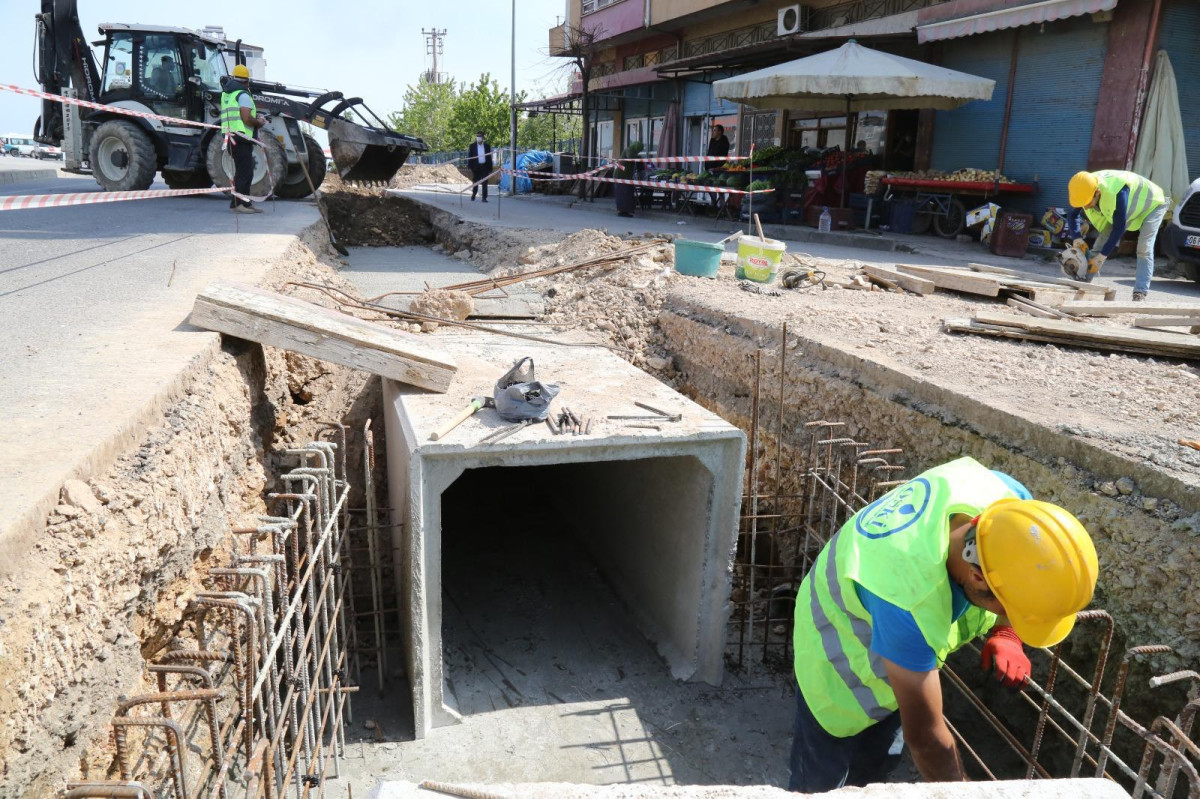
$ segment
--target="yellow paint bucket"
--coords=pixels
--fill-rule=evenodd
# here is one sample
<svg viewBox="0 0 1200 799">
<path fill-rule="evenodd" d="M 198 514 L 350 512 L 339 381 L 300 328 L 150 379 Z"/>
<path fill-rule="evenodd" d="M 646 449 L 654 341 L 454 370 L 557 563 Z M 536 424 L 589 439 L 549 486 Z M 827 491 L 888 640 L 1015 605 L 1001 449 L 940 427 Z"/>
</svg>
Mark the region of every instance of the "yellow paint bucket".
<svg viewBox="0 0 1200 799">
<path fill-rule="evenodd" d="M 742 236 L 738 242 L 736 277 L 762 283 L 769 283 L 773 281 L 786 248 L 785 244 L 781 241 L 750 236 Z"/>
</svg>

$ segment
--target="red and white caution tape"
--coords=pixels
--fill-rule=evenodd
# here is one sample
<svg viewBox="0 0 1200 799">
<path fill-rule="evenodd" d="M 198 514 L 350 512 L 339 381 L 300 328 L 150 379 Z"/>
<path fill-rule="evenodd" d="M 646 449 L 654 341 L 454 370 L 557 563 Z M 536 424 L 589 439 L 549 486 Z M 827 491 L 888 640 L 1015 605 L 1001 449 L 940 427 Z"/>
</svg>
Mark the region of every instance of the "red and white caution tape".
<svg viewBox="0 0 1200 799">
<path fill-rule="evenodd" d="M 612 159 L 612 163 L 621 162 L 662 164 L 673 163 L 701 163 L 711 161 L 732 161 L 749 160 L 750 156 L 669 156 L 665 157 L 627 158 Z"/>
<path fill-rule="evenodd" d="M 8 84 L 0 84 L 0 90 L 5 90 L 20 94 L 94 109 L 107 111 L 128 116 L 157 120 L 173 124 L 215 129 L 220 129 L 218 125 L 214 125 L 202 122 L 138 111 L 120 107 L 102 104 L 75 98 L 71 98 L 38 90 L 28 89 Z"/>
<path fill-rule="evenodd" d="M 253 202 L 260 202 L 269 198 L 240 195 L 229 188 L 212 187 L 206 188 L 106 192 L 102 191 L 38 195 L 0 196 L 0 212 L 4 211 L 75 206 L 159 198 L 229 193 L 241 199 Z"/>
<path fill-rule="evenodd" d="M 763 194 L 775 192 L 773 188 L 750 191 L 737 189 L 691 184 L 657 181 L 625 179 L 592 176 L 583 179 L 593 181 L 656 188 L 721 194 L 740 195 Z"/>
<path fill-rule="evenodd" d="M 506 174 L 514 175 L 532 180 L 542 180 L 551 181 L 584 179 L 597 174 L 613 167 L 613 164 L 605 164 L 585 172 L 571 174 L 523 170 L 513 170 L 506 168 L 501 169 Z"/>
<path fill-rule="evenodd" d="M 187 196 L 228 192 L 226 188 L 212 187 L 198 189 L 126 191 L 110 192 L 100 191 L 81 193 L 73 193 L 0 197 L 0 211 L 85 205 L 176 196 Z"/>
</svg>

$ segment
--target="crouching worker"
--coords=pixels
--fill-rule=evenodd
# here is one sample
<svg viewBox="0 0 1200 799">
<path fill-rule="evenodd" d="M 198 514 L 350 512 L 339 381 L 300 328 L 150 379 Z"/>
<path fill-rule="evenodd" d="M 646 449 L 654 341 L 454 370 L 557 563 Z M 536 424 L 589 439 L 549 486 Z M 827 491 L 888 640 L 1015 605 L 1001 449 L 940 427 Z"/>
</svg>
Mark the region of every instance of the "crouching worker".
<svg viewBox="0 0 1200 799">
<path fill-rule="evenodd" d="M 1076 612 L 1089 605 L 1097 579 L 1097 557 L 1090 537 L 1077 518 L 1059 506 L 1031 499 L 1021 483 L 966 457 L 928 470 L 855 513 L 824 548 L 798 591 L 795 613 L 795 672 L 799 687 L 791 764 L 790 791 L 818 792 L 882 781 L 897 764 L 905 742 L 922 776 L 929 781 L 965 780 L 956 744 L 944 720 L 939 669 L 948 655 L 972 639 L 985 635 L 982 666 L 1008 687 L 1019 688 L 1031 673 L 1023 643 L 1043 648 L 1060 642 L 1073 628 Z"/>
</svg>

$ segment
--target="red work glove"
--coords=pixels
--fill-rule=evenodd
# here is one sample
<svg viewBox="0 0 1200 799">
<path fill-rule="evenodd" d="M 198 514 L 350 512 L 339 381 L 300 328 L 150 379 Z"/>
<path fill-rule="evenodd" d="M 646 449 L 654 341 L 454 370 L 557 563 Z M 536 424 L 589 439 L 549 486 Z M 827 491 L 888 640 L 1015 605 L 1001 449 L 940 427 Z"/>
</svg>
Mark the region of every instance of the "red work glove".
<svg viewBox="0 0 1200 799">
<path fill-rule="evenodd" d="M 1006 687 L 1016 689 L 1022 686 L 1031 673 L 1031 663 L 1024 651 L 1022 642 L 1011 626 L 1003 625 L 994 628 L 983 646 L 982 653 L 981 667 L 984 672 L 991 671 L 995 666 L 995 679 Z"/>
</svg>

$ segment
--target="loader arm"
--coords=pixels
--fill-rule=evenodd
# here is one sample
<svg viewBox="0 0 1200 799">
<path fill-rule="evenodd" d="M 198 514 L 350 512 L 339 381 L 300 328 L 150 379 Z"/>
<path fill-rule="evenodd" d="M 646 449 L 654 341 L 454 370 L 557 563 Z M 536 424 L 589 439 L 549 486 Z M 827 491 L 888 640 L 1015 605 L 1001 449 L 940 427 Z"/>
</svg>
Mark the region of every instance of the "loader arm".
<svg viewBox="0 0 1200 799">
<path fill-rule="evenodd" d="M 44 92 L 59 94 L 67 87 L 75 89 L 80 99 L 93 100 L 98 96 L 101 78 L 94 55 L 84 36 L 77 12 L 77 0 L 41 0 L 41 12 L 35 16 L 37 78 Z M 43 99 L 40 123 L 35 131 L 35 139 L 43 144 L 60 145 L 63 135 L 63 115 L 61 103 Z"/>
</svg>

